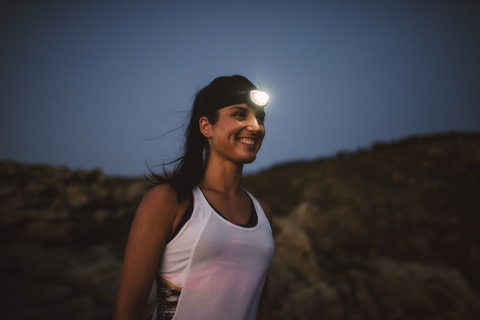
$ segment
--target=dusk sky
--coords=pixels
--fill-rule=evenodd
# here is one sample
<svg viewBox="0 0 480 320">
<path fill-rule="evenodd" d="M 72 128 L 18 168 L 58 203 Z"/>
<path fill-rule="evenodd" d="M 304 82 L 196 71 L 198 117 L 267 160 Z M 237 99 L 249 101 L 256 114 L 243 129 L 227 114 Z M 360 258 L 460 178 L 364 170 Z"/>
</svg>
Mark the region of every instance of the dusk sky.
<svg viewBox="0 0 480 320">
<path fill-rule="evenodd" d="M 367 148 L 377 141 L 392 141 L 410 136 L 454 131 L 480 131 L 480 1 L 158 1 L 2 1 L 0 12 L 1 67 L 0 158 L 30 163 L 65 165 L 73 169 L 102 168 L 107 174 L 139 176 L 147 172 L 146 163 L 152 167 L 179 155 L 184 125 L 195 92 L 218 76 L 242 74 L 272 97 L 266 109 L 266 137 L 256 161 L 244 167 L 247 172 L 253 172 L 286 162 L 332 156 L 339 152 Z"/>
</svg>

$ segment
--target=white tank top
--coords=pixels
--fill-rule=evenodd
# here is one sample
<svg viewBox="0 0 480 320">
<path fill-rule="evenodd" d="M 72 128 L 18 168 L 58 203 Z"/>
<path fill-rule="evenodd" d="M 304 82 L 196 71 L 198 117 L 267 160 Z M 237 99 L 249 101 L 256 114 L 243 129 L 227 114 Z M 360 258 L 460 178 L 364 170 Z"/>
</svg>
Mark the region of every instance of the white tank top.
<svg viewBox="0 0 480 320">
<path fill-rule="evenodd" d="M 247 228 L 233 224 L 222 217 L 212 208 L 198 187 L 193 192 L 194 209 L 191 217 L 175 237 L 166 246 L 157 271 L 157 281 L 162 281 L 181 293 L 173 319 L 240 319 L 255 319 L 260 296 L 269 266 L 274 254 L 274 244 L 270 225 L 259 203 L 251 194 L 247 193 L 253 201 L 258 218 L 257 226 Z"/>
</svg>

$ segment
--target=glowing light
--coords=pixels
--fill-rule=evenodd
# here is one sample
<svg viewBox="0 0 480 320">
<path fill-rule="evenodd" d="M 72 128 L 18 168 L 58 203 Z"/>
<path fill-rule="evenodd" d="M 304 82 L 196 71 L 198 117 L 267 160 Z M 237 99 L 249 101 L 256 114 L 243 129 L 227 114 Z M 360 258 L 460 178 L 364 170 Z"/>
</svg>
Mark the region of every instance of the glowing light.
<svg viewBox="0 0 480 320">
<path fill-rule="evenodd" d="M 257 105 L 262 107 L 266 105 L 268 102 L 269 98 L 268 94 L 264 91 L 257 90 L 254 90 L 250 91 L 250 97 L 253 102 Z"/>
</svg>

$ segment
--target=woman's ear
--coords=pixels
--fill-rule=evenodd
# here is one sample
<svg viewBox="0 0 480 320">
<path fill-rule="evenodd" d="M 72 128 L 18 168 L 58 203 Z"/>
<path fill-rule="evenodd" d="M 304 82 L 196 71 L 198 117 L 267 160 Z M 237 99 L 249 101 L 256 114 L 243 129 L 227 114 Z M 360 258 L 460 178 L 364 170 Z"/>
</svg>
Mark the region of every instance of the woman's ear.
<svg viewBox="0 0 480 320">
<path fill-rule="evenodd" d="M 201 132 L 206 138 L 210 138 L 212 135 L 212 126 L 209 122 L 208 118 L 204 116 L 199 119 L 199 127 Z"/>
</svg>

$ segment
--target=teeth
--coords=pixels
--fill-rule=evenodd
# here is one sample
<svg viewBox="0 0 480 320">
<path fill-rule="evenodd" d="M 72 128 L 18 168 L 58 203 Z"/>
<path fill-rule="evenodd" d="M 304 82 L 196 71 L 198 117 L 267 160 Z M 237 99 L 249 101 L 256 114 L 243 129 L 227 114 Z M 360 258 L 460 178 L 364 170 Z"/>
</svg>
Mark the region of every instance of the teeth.
<svg viewBox="0 0 480 320">
<path fill-rule="evenodd" d="M 251 145 L 255 145 L 255 140 L 251 139 L 240 139 L 240 142 L 243 144 Z"/>
</svg>

